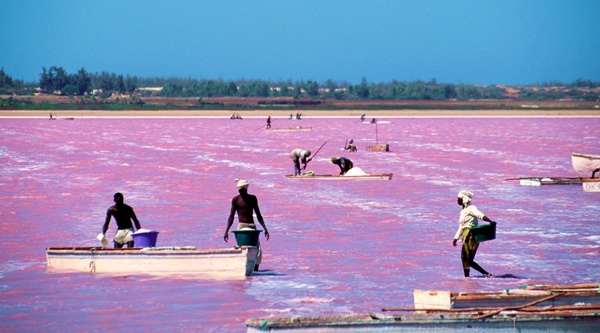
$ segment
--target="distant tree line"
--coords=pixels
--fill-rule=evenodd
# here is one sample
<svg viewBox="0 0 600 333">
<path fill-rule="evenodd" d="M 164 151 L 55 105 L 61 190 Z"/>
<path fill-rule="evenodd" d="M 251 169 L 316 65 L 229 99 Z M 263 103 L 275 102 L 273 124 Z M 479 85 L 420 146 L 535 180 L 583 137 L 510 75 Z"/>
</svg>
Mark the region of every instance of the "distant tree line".
<svg viewBox="0 0 600 333">
<path fill-rule="evenodd" d="M 359 84 L 354 84 L 330 80 L 320 83 L 311 80 L 305 81 L 284 81 L 274 82 L 259 80 L 220 80 L 181 78 L 172 77 L 166 78 L 148 78 L 104 72 L 98 73 L 89 73 L 83 68 L 71 75 L 62 67 L 53 66 L 48 69 L 43 66 L 39 82 L 26 83 L 21 80 L 14 80 L 0 68 L 0 94 L 11 94 L 24 95 L 31 94 L 39 88 L 41 92 L 73 96 L 89 95 L 93 93 L 106 97 L 116 94 L 138 94 L 142 97 L 156 96 L 167 97 L 201 98 L 212 97 L 281 97 L 350 100 L 454 100 L 493 99 L 554 100 L 567 98 L 592 101 L 600 99 L 600 94 L 593 89 L 600 87 L 600 82 L 579 79 L 569 84 L 558 82 L 544 82 L 531 86 L 515 86 L 516 94 L 508 95 L 505 87 L 496 85 L 440 84 L 434 79 L 427 82 L 421 81 L 394 81 L 383 83 L 369 83 L 364 76 Z M 153 87 L 162 89 L 144 89 Z M 537 87 L 543 89 L 531 89 Z"/>
</svg>

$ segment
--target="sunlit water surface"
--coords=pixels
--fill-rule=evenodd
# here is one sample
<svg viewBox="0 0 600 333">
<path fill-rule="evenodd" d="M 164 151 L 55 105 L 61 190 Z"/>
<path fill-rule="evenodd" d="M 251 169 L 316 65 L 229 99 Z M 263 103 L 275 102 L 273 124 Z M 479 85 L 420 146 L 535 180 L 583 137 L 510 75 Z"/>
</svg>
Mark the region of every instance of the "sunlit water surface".
<svg viewBox="0 0 600 333">
<path fill-rule="evenodd" d="M 45 119 L 0 119 L 0 220 L 0 321 L 3 332 L 111 332 L 120 331 L 167 332 L 245 332 L 245 320 L 252 317 L 348 314 L 380 311 L 380 307 L 410 307 L 413 289 L 436 289 L 456 291 L 497 291 L 532 284 L 565 284 L 597 282 L 600 275 L 600 193 L 583 193 L 581 185 L 524 187 L 504 178 L 523 176 L 582 176 L 573 170 L 569 154 L 576 152 L 600 155 L 600 118 L 388 118 L 389 124 L 362 124 L 355 118 L 274 119 L 273 127 L 311 126 L 311 132 L 264 132 L 264 118 L 237 120 L 201 118 L 175 119 L 83 119 L 50 121 Z M 200 248 L 221 248 L 234 246 L 222 240 L 231 198 L 237 194 L 234 178 L 248 179 L 251 193 L 256 194 L 271 235 L 270 241 L 262 241 L 265 253 L 258 275 L 235 280 L 139 275 L 114 276 L 88 273 L 48 273 L 44 248 L 52 246 L 94 246 L 115 191 L 123 192 L 127 203 L 133 206 L 144 228 L 160 231 L 157 246 L 190 245 Z M 475 192 L 473 204 L 498 223 L 497 239 L 481 245 L 476 261 L 499 278 L 462 278 L 460 248 L 451 246 L 460 208 L 456 203 L 456 193 L 464 188 Z M 307 168 L 319 174 L 335 174 L 338 168 L 329 161 L 332 156 L 348 156 L 367 173 L 394 173 L 392 181 L 357 181 L 285 180 L 283 175 L 294 172 L 288 153 L 295 148 L 316 149 L 328 141 Z M 390 144 L 389 153 L 366 152 L 366 146 L 375 142 Z M 355 153 L 343 152 L 342 147 L 352 137 L 360 150 Z M 116 230 L 113 220 L 109 234 Z"/>
</svg>

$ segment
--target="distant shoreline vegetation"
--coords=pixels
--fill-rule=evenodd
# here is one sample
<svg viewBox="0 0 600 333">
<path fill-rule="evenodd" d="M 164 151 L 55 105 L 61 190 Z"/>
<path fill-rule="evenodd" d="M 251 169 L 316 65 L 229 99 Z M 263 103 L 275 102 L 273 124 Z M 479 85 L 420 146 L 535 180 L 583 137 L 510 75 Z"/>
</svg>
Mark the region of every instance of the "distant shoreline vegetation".
<svg viewBox="0 0 600 333">
<path fill-rule="evenodd" d="M 434 79 L 428 81 L 369 83 L 364 76 L 360 84 L 341 83 L 330 80 L 320 83 L 311 80 L 276 82 L 256 80 L 224 80 L 168 78 L 149 78 L 111 73 L 89 73 L 83 68 L 71 75 L 61 67 L 53 66 L 48 69 L 42 68 L 39 82 L 27 83 L 21 80 L 15 80 L 0 68 L 0 109 L 109 109 L 113 110 L 134 109 L 244 109 L 256 107 L 272 109 L 339 108 L 366 108 L 371 107 L 397 109 L 409 107 L 409 103 L 403 106 L 402 101 L 440 102 L 485 100 L 506 101 L 574 101 L 595 102 L 600 100 L 600 82 L 579 79 L 569 84 L 557 82 L 544 82 L 540 84 L 523 86 L 453 84 L 439 83 Z M 398 101 L 398 103 L 386 103 L 386 101 Z M 360 102 L 370 102 L 360 106 Z M 422 106 L 428 108 L 427 103 Z"/>
</svg>

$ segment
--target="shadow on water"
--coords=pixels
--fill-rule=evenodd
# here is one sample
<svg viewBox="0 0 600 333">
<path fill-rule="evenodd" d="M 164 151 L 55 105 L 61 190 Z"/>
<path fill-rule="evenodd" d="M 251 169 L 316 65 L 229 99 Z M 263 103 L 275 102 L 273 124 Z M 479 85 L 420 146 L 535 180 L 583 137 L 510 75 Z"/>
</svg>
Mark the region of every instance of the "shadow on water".
<svg viewBox="0 0 600 333">
<path fill-rule="evenodd" d="M 520 277 L 512 274 L 504 274 L 500 275 L 493 275 L 491 278 L 510 279 L 525 279 L 524 277 Z M 482 275 L 478 275 L 480 276 L 473 276 L 470 278 L 483 278 L 485 279 L 490 278 Z"/>
<path fill-rule="evenodd" d="M 252 276 L 287 276 L 286 274 L 278 273 L 274 271 L 270 270 L 261 270 L 253 272 Z"/>
</svg>

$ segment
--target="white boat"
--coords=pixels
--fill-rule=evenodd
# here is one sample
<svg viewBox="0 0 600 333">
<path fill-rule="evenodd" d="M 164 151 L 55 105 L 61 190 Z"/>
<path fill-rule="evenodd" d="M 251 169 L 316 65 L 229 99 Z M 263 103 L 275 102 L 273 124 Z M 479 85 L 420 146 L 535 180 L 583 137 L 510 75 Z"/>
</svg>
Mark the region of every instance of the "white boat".
<svg viewBox="0 0 600 333">
<path fill-rule="evenodd" d="M 394 173 L 386 173 L 384 174 L 378 174 L 356 175 L 339 175 L 325 174 L 319 175 L 315 174 L 311 174 L 296 176 L 290 174 L 283 177 L 289 179 L 309 179 L 332 180 L 391 180 Z"/>
<path fill-rule="evenodd" d="M 305 127 L 300 126 L 296 127 L 280 128 L 274 128 L 266 129 L 266 131 L 312 131 L 312 127 Z"/>
<path fill-rule="evenodd" d="M 598 284 L 569 286 L 546 289 L 536 287 L 525 290 L 512 290 L 495 293 L 458 293 L 431 291 L 415 293 L 415 308 L 382 308 L 380 313 L 333 316 L 312 316 L 274 317 L 247 319 L 246 324 L 248 333 L 271 332 L 307 333 L 336 332 L 486 332 L 597 332 L 600 325 L 600 307 L 598 289 Z"/>
<path fill-rule="evenodd" d="M 595 179 L 583 177 L 520 177 L 518 178 L 508 178 L 504 180 L 519 180 L 519 184 L 522 186 L 530 186 L 553 185 L 578 185 L 588 181 L 592 181 Z"/>
<path fill-rule="evenodd" d="M 588 178 L 582 182 L 583 191 L 586 192 L 600 192 L 600 178 L 593 178 L 595 179 Z"/>
<path fill-rule="evenodd" d="M 583 172 L 591 174 L 595 169 L 600 167 L 600 156 L 596 155 L 583 154 L 577 153 L 572 153 L 571 158 L 572 156 L 572 164 L 576 172 Z"/>
<path fill-rule="evenodd" d="M 191 274 L 214 275 L 224 277 L 242 277 L 252 275 L 258 254 L 258 248 L 253 246 L 243 246 L 234 248 L 220 249 L 212 249 L 198 250 L 193 247 L 126 248 L 116 249 L 111 249 L 99 247 L 50 247 L 46 249 L 47 265 L 49 270 L 53 272 L 80 272 L 103 273 L 152 274 Z"/>
</svg>

